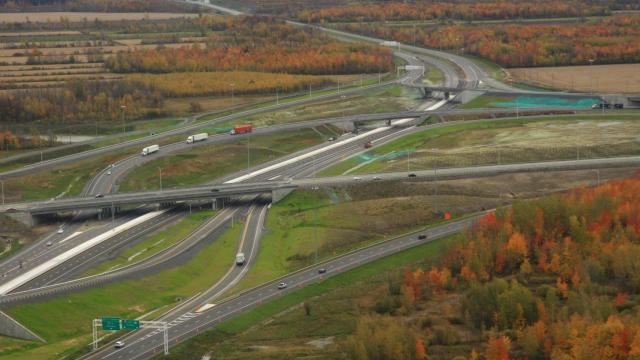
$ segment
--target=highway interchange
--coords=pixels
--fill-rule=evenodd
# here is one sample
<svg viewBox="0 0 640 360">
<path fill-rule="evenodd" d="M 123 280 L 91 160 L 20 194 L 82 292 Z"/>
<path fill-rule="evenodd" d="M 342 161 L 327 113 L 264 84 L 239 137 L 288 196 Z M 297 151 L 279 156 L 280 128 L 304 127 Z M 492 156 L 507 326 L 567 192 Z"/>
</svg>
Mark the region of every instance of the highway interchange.
<svg viewBox="0 0 640 360">
<path fill-rule="evenodd" d="M 29 279 L 0 296 L 0 306 L 46 299 L 61 294 L 124 279 L 141 277 L 161 269 L 178 265 L 206 241 L 213 241 L 229 227 L 232 219 L 245 218 L 244 226 L 238 249 L 247 255 L 247 266 L 237 268 L 229 258 L 229 271 L 206 291 L 183 302 L 159 318 L 170 323 L 170 343 L 174 345 L 250 307 L 311 283 L 418 244 L 457 232 L 471 223 L 475 217 L 426 230 L 427 240 L 419 240 L 414 233 L 349 253 L 272 281 L 227 299 L 219 299 L 249 271 L 257 255 L 269 201 L 255 195 L 244 195 L 244 204 L 224 208 L 178 244 L 157 255 L 106 274 L 77 278 L 85 271 L 150 233 L 185 216 L 185 211 L 167 211 L 104 241 L 35 277 Z M 319 180 L 310 178 L 319 171 L 345 158 L 362 152 L 364 143 L 370 141 L 377 146 L 420 129 L 413 126 L 414 119 L 434 114 L 462 114 L 483 112 L 454 110 L 449 102 L 435 100 L 412 112 L 317 120 L 256 129 L 252 136 L 331 123 L 400 119 L 403 126 L 383 126 L 360 135 L 357 140 L 347 141 L 353 134 L 335 143 L 325 143 L 304 151 L 227 176 L 205 187 L 208 192 L 212 186 L 233 188 L 274 181 L 282 185 L 311 186 L 378 180 L 373 175 L 356 178 L 349 176 Z M 83 209 L 75 214 L 76 220 L 63 225 L 63 233 L 53 233 L 0 264 L 3 285 L 33 270 L 36 266 L 78 247 L 88 240 L 136 218 L 150 208 L 141 208 L 112 218 L 108 216 L 89 229 L 81 219 L 92 217 L 97 212 Z M 464 89 L 482 86 L 504 91 L 520 91 L 492 79 L 478 66 L 465 58 L 445 53 L 402 45 L 403 50 L 411 53 L 395 53 L 413 65 L 435 66 L 444 73 L 443 86 Z M 204 122 L 185 126 L 153 136 L 101 148 L 2 173 L 0 179 L 21 175 L 125 149 L 138 148 L 159 140 L 192 133 L 212 125 L 256 114 L 337 96 L 333 94 L 326 96 L 246 111 Z M 108 206 L 112 199 L 129 195 L 107 195 L 117 192 L 117 184 L 140 164 L 153 160 L 158 156 L 143 157 L 137 154 L 128 156 L 99 172 L 85 188 L 82 195 Z M 141 330 L 125 336 L 127 345 L 123 350 L 107 346 L 86 357 L 92 359 L 139 359 L 151 357 L 162 350 L 162 336 L 157 331 Z M 467 174 L 478 176 L 509 171 L 531 171 L 533 164 L 499 165 L 485 169 L 461 169 L 457 174 L 454 169 L 416 172 L 421 180 L 453 178 Z M 246 135 L 230 136 L 225 134 L 211 137 L 208 141 L 192 145 L 180 141 L 162 146 L 160 156 L 173 154 L 192 147 L 242 140 Z M 578 162 L 536 165 L 542 167 L 562 169 L 574 167 L 596 168 L 612 165 L 610 160 L 590 163 Z M 420 78 L 420 71 L 411 71 L 396 81 L 406 85 L 415 84 Z M 408 173 L 384 174 L 385 180 L 406 179 Z M 277 290 L 275 284 L 282 281 L 291 285 L 285 291 Z M 620 160 L 621 166 L 640 162 L 638 158 Z M 355 38 L 359 36 L 323 29 L 338 36 Z M 363 89 L 354 89 L 349 92 L 369 91 L 385 84 Z M 216 305 L 205 311 L 198 311 L 202 306 L 211 305 L 214 300 Z M 318 274 L 318 268 L 327 268 L 327 274 Z M 514 110 L 491 110 L 485 112 L 507 112 Z M 55 246 L 45 245 L 51 240 Z M 95 199 L 96 194 L 106 195 Z M 220 12 L 225 9 L 215 6 Z"/>
</svg>

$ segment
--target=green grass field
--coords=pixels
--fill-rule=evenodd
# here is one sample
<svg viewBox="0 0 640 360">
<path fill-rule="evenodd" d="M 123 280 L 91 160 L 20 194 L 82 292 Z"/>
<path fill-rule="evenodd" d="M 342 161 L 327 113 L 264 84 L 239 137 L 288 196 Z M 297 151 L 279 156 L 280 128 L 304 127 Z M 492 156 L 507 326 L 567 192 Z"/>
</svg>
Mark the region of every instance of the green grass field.
<svg viewBox="0 0 640 360">
<path fill-rule="evenodd" d="M 128 247 L 125 250 L 118 254 L 116 258 L 102 263 L 86 272 L 85 276 L 101 273 L 112 269 L 131 264 L 152 256 L 165 249 L 179 242 L 204 223 L 204 221 L 216 214 L 216 211 L 208 210 L 191 213 L 177 222 L 166 226 L 162 230 L 151 235 L 134 246 Z"/>
<path fill-rule="evenodd" d="M 63 347 L 65 355 L 74 352 L 88 345 L 87 334 L 91 334 L 91 319 L 103 316 L 119 316 L 125 318 L 137 318 L 154 311 L 152 318 L 160 314 L 161 310 L 167 310 L 181 300 L 189 297 L 215 283 L 233 265 L 233 261 L 242 228 L 241 224 L 236 224 L 233 229 L 228 230 L 223 236 L 203 248 L 196 256 L 180 267 L 166 270 L 140 280 L 124 281 L 107 285 L 103 287 L 61 297 L 46 302 L 17 306 L 6 311 L 13 317 L 46 339 L 48 343 L 31 350 L 17 352 L 6 359 L 48 359 Z M 211 261 L 217 258 L 221 261 Z"/>
<path fill-rule="evenodd" d="M 251 167 L 323 142 L 325 137 L 310 129 L 299 130 L 271 135 L 253 136 L 249 139 L 249 151 L 247 151 L 247 140 L 230 143 L 196 147 L 187 151 L 163 157 L 144 164 L 131 173 L 122 181 L 120 190 L 125 191 L 158 189 L 160 185 L 159 180 L 159 168 L 162 169 L 163 188 L 202 184 L 228 174 L 247 168 L 247 157 L 249 152 Z"/>
</svg>

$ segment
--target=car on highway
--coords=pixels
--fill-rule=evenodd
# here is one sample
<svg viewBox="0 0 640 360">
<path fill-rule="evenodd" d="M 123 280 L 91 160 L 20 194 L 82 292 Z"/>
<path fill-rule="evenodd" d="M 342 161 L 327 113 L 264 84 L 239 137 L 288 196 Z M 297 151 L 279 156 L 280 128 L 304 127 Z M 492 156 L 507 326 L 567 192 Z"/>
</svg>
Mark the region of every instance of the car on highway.
<svg viewBox="0 0 640 360">
<path fill-rule="evenodd" d="M 318 270 L 318 274 L 323 274 L 327 272 L 327 269 L 325 268 L 321 268 L 319 269 Z"/>
<path fill-rule="evenodd" d="M 99 193 L 95 195 L 95 198 L 102 198 L 105 196 L 103 194 Z"/>
<path fill-rule="evenodd" d="M 614 108 L 617 109 L 622 109 L 624 108 L 624 104 L 622 103 L 616 103 L 615 105 L 614 103 Z"/>
<path fill-rule="evenodd" d="M 125 346 L 125 342 L 123 341 L 117 341 L 114 343 L 114 347 L 118 349 L 121 348 L 123 348 Z"/>
<path fill-rule="evenodd" d="M 427 235 L 425 234 L 419 234 L 418 237 L 418 239 L 423 240 L 421 239 L 426 239 L 427 237 Z"/>
<path fill-rule="evenodd" d="M 360 181 L 363 179 L 360 177 L 353 177 L 353 180 L 356 181 Z"/>
<path fill-rule="evenodd" d="M 216 188 L 214 188 L 210 190 L 212 191 L 210 192 L 219 192 L 220 190 Z"/>
<path fill-rule="evenodd" d="M 53 245 L 53 242 L 51 241 L 47 241 L 46 243 L 46 247 L 47 245 L 48 247 Z"/>
<path fill-rule="evenodd" d="M 108 175 L 112 175 L 112 171 L 111 170 L 107 171 L 106 175 L 107 174 Z"/>
<path fill-rule="evenodd" d="M 335 138 L 334 137 L 330 137 L 329 136 L 328 141 L 335 141 Z"/>
<path fill-rule="evenodd" d="M 418 176 L 414 173 L 409 173 L 408 176 L 410 178 L 414 178 Z"/>
<path fill-rule="evenodd" d="M 236 255 L 236 259 L 235 261 L 237 266 L 242 266 L 245 264 L 246 260 L 244 253 L 239 253 Z"/>
<path fill-rule="evenodd" d="M 373 180 L 377 181 L 382 180 L 382 178 L 378 176 L 374 176 L 373 179 Z"/>
<path fill-rule="evenodd" d="M 283 282 L 282 282 L 278 284 L 277 287 L 277 288 L 281 290 L 286 288 L 287 286 L 287 284 Z"/>
<path fill-rule="evenodd" d="M 64 229 L 63 228 L 59 228 L 57 232 L 59 234 L 60 234 L 64 233 Z"/>
<path fill-rule="evenodd" d="M 608 109 L 610 108 L 610 104 L 608 103 L 596 103 L 598 104 L 593 104 L 591 108 L 594 109 L 600 109 L 605 108 L 603 109 Z"/>
</svg>

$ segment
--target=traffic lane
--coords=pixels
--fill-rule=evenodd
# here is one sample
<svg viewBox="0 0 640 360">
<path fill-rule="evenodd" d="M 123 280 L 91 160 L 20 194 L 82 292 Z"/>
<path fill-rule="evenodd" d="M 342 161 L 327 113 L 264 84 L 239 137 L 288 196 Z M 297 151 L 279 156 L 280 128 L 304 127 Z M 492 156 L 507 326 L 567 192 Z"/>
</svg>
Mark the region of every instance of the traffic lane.
<svg viewBox="0 0 640 360">
<path fill-rule="evenodd" d="M 74 274 L 74 270 L 82 270 L 82 264 L 91 266 L 92 262 L 99 262 L 96 256 L 104 255 L 115 247 L 124 245 L 129 241 L 137 236 L 145 235 L 160 228 L 163 223 L 184 215 L 168 212 L 152 219 L 153 220 L 138 225 L 124 231 L 94 246 L 66 261 L 54 267 L 45 273 L 31 280 L 11 292 L 18 292 L 49 285 L 64 276 L 70 276 Z M 105 229 L 97 235 L 109 231 L 111 227 Z M 85 241 L 92 238 L 94 237 L 88 237 Z M 39 261 L 37 265 L 43 262 Z"/>
<path fill-rule="evenodd" d="M 9 280 L 34 267 L 78 245 L 83 242 L 104 232 L 113 226 L 117 226 L 132 219 L 133 215 L 126 215 L 116 219 L 115 224 L 105 221 L 101 222 L 94 227 L 72 237 L 71 236 L 79 232 L 82 223 L 75 227 L 65 227 L 64 233 L 60 234 L 54 232 L 38 242 L 28 249 L 17 256 L 12 257 L 0 266 L 0 271 L 5 275 L 2 280 Z M 46 245 L 51 240 L 51 246 Z M 22 267 L 19 266 L 22 261 Z"/>
<path fill-rule="evenodd" d="M 636 166 L 640 165 L 640 156 L 631 157 L 576 160 L 499 165 L 482 166 L 461 168 L 448 168 L 428 170 L 408 171 L 389 173 L 384 173 L 318 178 L 298 179 L 291 181 L 292 186 L 309 187 L 325 185 L 332 185 L 349 184 L 357 182 L 368 182 L 384 180 L 404 180 L 421 181 L 425 180 L 432 181 L 480 177 L 511 173 L 518 173 L 536 171 L 555 171 L 582 170 Z"/>
<path fill-rule="evenodd" d="M 70 280 L 81 274 L 85 271 L 115 256 L 117 251 L 134 245 L 149 235 L 165 226 L 173 224 L 186 216 L 184 213 L 168 213 L 144 223 L 144 225 L 134 228 L 127 232 L 118 235 L 98 245 L 68 261 L 53 269 L 42 276 L 32 283 L 27 283 L 29 286 L 24 286 L 23 290 L 45 286 Z"/>
<path fill-rule="evenodd" d="M 214 326 L 218 323 L 248 308 L 303 287 L 319 279 L 329 277 L 391 254 L 456 233 L 472 224 L 478 218 L 474 217 L 425 230 L 395 239 L 386 241 L 372 246 L 349 253 L 291 274 L 248 291 L 228 300 L 224 300 L 211 309 L 204 312 L 200 315 L 177 323 L 169 329 L 170 345 L 172 346 Z M 158 333 L 132 343 L 128 343 L 126 347 L 120 350 L 112 349 L 105 349 L 106 353 L 101 353 L 101 359 L 139 359 L 151 357 L 162 347 L 162 335 Z M 288 288 L 281 290 L 277 288 L 277 284 L 284 281 Z M 419 239 L 417 234 L 427 234 L 427 239 Z M 317 271 L 322 268 L 326 269 L 326 273 L 321 274 Z"/>
</svg>

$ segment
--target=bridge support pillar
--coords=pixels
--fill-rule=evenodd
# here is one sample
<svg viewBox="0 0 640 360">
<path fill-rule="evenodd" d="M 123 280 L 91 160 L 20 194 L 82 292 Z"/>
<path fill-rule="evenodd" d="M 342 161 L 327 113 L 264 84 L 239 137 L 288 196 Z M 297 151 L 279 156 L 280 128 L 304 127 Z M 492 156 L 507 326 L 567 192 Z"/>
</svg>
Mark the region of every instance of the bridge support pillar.
<svg viewBox="0 0 640 360">
<path fill-rule="evenodd" d="M 159 209 L 165 209 L 173 207 L 177 203 L 173 202 L 161 202 L 159 205 Z"/>
<path fill-rule="evenodd" d="M 37 223 L 37 218 L 30 213 L 28 212 L 17 212 L 13 213 L 5 213 L 5 215 L 12 219 L 17 221 L 30 227 L 35 226 L 38 222 Z"/>
<path fill-rule="evenodd" d="M 423 91 L 424 95 L 423 98 L 425 99 L 430 98 L 434 95 L 433 94 L 432 90 L 429 89 L 425 87 L 424 89 L 423 87 Z"/>
<path fill-rule="evenodd" d="M 276 189 L 271 192 L 272 203 L 277 203 L 289 194 L 295 189 L 292 188 L 287 188 L 283 189 Z"/>
<path fill-rule="evenodd" d="M 111 207 L 105 208 L 100 209 L 98 212 L 98 220 L 108 219 L 109 218 L 116 215 L 120 210 L 120 206 L 114 206 L 113 209 L 113 215 L 112 213 L 112 209 Z"/>
</svg>

